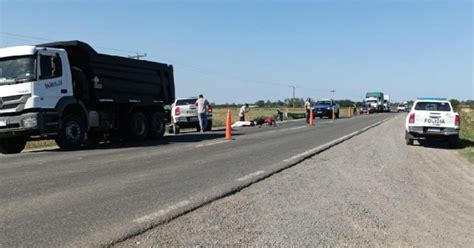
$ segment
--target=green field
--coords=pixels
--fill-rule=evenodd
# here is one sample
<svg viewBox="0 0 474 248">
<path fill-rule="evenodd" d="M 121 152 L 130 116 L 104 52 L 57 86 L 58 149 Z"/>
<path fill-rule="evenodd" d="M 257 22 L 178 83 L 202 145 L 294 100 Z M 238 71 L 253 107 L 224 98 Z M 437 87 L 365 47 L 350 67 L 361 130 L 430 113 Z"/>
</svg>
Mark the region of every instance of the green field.
<svg viewBox="0 0 474 248">
<path fill-rule="evenodd" d="M 213 109 L 213 127 L 220 127 L 225 126 L 225 123 L 228 110 L 232 111 L 231 112 L 231 117 L 232 123 L 239 120 L 238 114 L 240 108 L 225 108 L 217 107 Z M 246 120 L 253 120 L 259 117 L 270 117 L 274 118 L 277 114 L 277 108 L 251 108 L 249 112 L 246 115 Z M 304 108 L 283 108 L 282 111 L 292 113 L 304 113 Z"/>
<path fill-rule="evenodd" d="M 232 111 L 231 112 L 232 123 L 239 120 L 238 113 L 240 108 L 231 108 L 215 107 L 213 111 L 213 127 L 224 127 L 228 110 Z M 256 108 L 251 108 L 250 112 L 246 113 L 246 120 L 253 120 L 259 117 L 270 117 L 275 118 L 277 113 L 277 108 Z M 34 141 L 28 142 L 26 148 L 29 149 L 41 148 L 43 147 L 54 146 L 55 144 L 54 140 L 45 140 L 41 141 Z M 304 108 L 282 108 L 281 111 L 292 114 L 291 113 L 303 115 L 304 113 Z M 350 108 L 340 108 L 340 116 L 343 117 L 347 116 Z"/>
<path fill-rule="evenodd" d="M 473 164 L 474 164 L 474 107 L 467 108 L 469 107 L 461 107 L 459 111 L 461 115 L 461 126 L 460 137 L 462 141 L 463 145 L 463 149 L 458 152 Z"/>
<path fill-rule="evenodd" d="M 225 122 L 228 109 L 231 113 L 232 122 L 239 121 L 238 113 L 240 108 L 227 108 L 215 107 L 213 114 L 213 127 L 220 127 L 225 126 Z M 251 108 L 250 112 L 246 113 L 246 120 L 253 120 L 259 117 L 270 117 L 275 118 L 277 113 L 277 108 Z M 304 108 L 282 108 L 281 111 L 289 113 L 289 117 L 292 114 L 298 114 L 303 117 L 304 113 Z M 350 110 L 350 108 L 340 108 L 340 117 L 348 117 Z"/>
</svg>

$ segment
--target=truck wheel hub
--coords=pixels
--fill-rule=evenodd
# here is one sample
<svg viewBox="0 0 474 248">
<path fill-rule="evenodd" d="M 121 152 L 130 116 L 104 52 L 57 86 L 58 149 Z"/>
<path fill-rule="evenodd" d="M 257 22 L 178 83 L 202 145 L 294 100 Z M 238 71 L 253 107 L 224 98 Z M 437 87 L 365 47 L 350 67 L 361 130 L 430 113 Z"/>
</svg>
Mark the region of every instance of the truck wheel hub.
<svg viewBox="0 0 474 248">
<path fill-rule="evenodd" d="M 79 124 L 75 122 L 69 122 L 66 128 L 66 136 L 68 140 L 76 141 L 80 140 L 81 134 L 81 129 Z"/>
</svg>

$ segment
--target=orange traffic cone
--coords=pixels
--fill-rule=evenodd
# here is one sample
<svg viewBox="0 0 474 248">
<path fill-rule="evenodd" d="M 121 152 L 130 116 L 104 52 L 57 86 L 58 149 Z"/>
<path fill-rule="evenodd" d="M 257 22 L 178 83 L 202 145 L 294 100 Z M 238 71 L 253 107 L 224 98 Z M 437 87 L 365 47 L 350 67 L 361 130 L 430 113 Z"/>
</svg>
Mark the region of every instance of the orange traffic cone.
<svg viewBox="0 0 474 248">
<path fill-rule="evenodd" d="M 310 126 L 314 126 L 314 116 L 313 109 L 310 110 L 309 124 Z"/>
<path fill-rule="evenodd" d="M 231 113 L 229 108 L 227 115 L 226 122 L 226 133 L 225 138 L 226 140 L 230 140 L 232 139 L 231 136 Z"/>
</svg>

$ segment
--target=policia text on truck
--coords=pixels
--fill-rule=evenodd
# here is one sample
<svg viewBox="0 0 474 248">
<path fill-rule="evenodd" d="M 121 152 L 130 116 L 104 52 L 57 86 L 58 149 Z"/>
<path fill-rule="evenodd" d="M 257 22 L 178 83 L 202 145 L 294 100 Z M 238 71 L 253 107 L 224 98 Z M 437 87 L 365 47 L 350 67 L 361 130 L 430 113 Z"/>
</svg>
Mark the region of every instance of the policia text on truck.
<svg viewBox="0 0 474 248">
<path fill-rule="evenodd" d="M 164 117 L 164 106 L 172 103 L 175 96 L 173 69 L 171 65 L 102 54 L 98 53 L 87 44 L 79 41 L 68 41 L 29 46 L 13 47 L 0 49 L 0 152 L 7 154 L 21 152 L 28 140 L 53 138 L 60 148 L 68 150 L 80 148 L 86 137 L 93 142 L 106 137 L 121 139 L 144 140 L 148 138 L 158 139 L 163 136 L 165 128 Z"/>
</svg>

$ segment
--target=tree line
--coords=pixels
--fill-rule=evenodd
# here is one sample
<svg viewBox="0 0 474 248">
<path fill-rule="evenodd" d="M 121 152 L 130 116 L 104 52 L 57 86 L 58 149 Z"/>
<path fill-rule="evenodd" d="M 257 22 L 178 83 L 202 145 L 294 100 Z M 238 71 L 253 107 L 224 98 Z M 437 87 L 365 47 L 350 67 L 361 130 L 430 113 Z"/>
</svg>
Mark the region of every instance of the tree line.
<svg viewBox="0 0 474 248">
<path fill-rule="evenodd" d="M 258 107 L 274 108 L 279 107 L 291 107 L 300 108 L 304 107 L 305 99 L 301 98 L 286 98 L 288 99 L 274 101 L 268 100 L 259 100 L 253 103 L 247 103 L 251 105 Z M 347 99 L 342 100 L 335 100 L 341 107 L 353 107 L 355 103 L 357 107 L 363 106 L 361 101 L 354 101 Z M 474 100 L 460 101 L 456 99 L 451 99 L 450 101 L 454 108 L 456 108 L 460 105 L 474 106 Z M 212 104 L 213 106 L 220 107 L 238 107 L 244 105 L 241 103 L 226 103 L 224 104 Z M 396 106 L 401 103 L 395 102 L 391 102 L 391 106 Z M 408 104 L 411 105 L 415 102 L 413 101 L 408 101 Z M 311 101 L 314 103 L 314 100 Z"/>
</svg>

